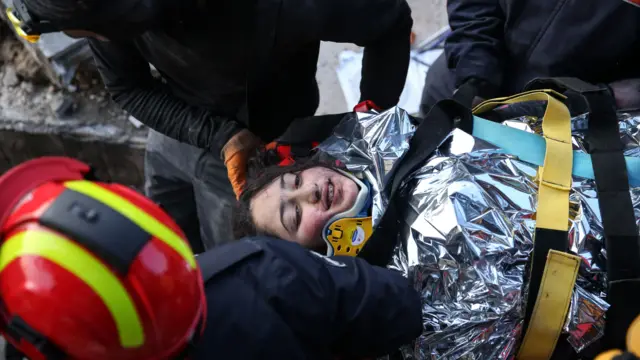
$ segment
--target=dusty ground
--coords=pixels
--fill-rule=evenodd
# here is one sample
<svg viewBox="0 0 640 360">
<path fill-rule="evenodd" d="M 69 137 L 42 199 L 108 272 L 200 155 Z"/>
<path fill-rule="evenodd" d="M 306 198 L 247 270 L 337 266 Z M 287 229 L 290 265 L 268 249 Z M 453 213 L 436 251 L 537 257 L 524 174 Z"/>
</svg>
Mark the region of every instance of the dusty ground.
<svg viewBox="0 0 640 360">
<path fill-rule="evenodd" d="M 340 87 L 335 69 L 338 65 L 338 56 L 341 51 L 348 49 L 358 49 L 353 45 L 330 43 L 323 43 L 321 48 L 318 69 L 317 78 L 320 85 L 320 91 L 321 97 L 320 106 L 318 110 L 318 114 L 336 113 L 348 111 L 344 96 Z M 417 36 L 416 43 L 419 43 L 427 37 L 438 30 L 447 25 L 446 10 L 446 0 L 408 0 L 411 7 L 414 21 L 414 26 L 413 31 Z"/>
<path fill-rule="evenodd" d="M 35 71 L 36 67 L 32 66 L 31 59 L 22 58 L 24 54 L 16 51 L 15 44 L 9 44 L 0 49 L 0 62 L 3 66 L 0 75 L 0 107 L 10 108 L 16 105 L 26 105 L 24 104 L 14 104 L 22 99 L 30 99 L 29 104 L 33 113 L 44 112 L 51 115 L 55 107 L 51 105 L 52 100 L 62 101 L 62 95 L 57 90 L 50 88 L 45 91 L 34 91 L 32 83 L 20 81 L 25 78 L 37 82 L 42 80 L 41 75 Z M 338 56 L 341 51 L 348 49 L 355 49 L 356 47 L 344 44 L 324 43 L 321 49 L 317 75 L 321 93 L 321 101 L 318 113 L 322 114 L 348 111 L 335 71 L 338 64 Z M 417 36 L 416 43 L 420 43 L 425 38 L 446 25 L 446 0 L 408 0 L 412 8 L 414 21 L 414 31 Z M 96 79 L 82 79 L 82 74 L 76 83 L 81 91 L 88 91 L 93 98 L 100 104 L 105 97 L 104 91 L 96 88 Z M 4 360 L 4 341 L 0 337 L 0 360 Z M 123 120 L 127 117 L 118 115 L 121 114 L 110 114 Z M 17 66 L 6 68 L 7 63 L 19 64 Z"/>
</svg>

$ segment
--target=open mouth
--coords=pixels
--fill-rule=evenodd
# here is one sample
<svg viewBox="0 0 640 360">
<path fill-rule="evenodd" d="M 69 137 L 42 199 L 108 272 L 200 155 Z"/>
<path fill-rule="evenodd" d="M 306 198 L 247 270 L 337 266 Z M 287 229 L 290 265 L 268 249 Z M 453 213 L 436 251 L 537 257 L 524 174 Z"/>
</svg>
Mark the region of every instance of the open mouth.
<svg viewBox="0 0 640 360">
<path fill-rule="evenodd" d="M 327 196 L 327 202 L 328 208 L 331 208 L 334 198 L 334 186 L 329 179 L 328 183 Z"/>
<path fill-rule="evenodd" d="M 334 202 L 335 196 L 335 188 L 331 180 L 328 180 L 323 190 L 322 198 L 325 211 L 329 210 L 332 206 Z"/>
<path fill-rule="evenodd" d="M 332 208 L 333 204 L 339 205 L 341 201 L 341 188 L 336 188 L 332 181 L 329 179 L 326 184 L 323 190 L 323 194 L 322 201 L 326 211 Z"/>
</svg>

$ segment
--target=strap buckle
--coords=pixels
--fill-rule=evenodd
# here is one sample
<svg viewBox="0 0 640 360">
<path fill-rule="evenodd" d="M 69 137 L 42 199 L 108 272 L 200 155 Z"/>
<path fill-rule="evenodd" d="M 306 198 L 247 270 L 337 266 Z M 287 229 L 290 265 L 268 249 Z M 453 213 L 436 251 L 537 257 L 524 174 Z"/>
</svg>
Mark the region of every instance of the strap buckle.
<svg viewBox="0 0 640 360">
<path fill-rule="evenodd" d="M 568 186 L 564 184 L 560 184 L 553 182 L 544 179 L 544 168 L 540 166 L 540 185 L 563 191 L 569 192 L 571 189 L 570 185 Z"/>
</svg>

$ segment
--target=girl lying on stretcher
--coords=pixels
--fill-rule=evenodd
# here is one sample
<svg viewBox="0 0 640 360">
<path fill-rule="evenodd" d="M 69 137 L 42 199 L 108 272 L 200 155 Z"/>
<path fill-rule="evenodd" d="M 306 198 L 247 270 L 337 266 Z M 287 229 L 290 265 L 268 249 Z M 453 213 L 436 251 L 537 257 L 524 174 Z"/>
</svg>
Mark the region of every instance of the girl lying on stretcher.
<svg viewBox="0 0 640 360">
<path fill-rule="evenodd" d="M 385 264 L 390 268 L 403 272 L 423 295 L 424 332 L 412 349 L 404 349 L 417 358 L 442 358 L 507 359 L 515 357 L 522 335 L 527 281 L 526 271 L 533 247 L 537 201 L 537 166 L 505 153 L 493 145 L 456 129 L 418 169 L 402 180 L 398 200 L 389 202 L 387 176 L 399 158 L 409 150 L 409 142 L 415 131 L 415 121 L 400 109 L 393 109 L 378 115 L 347 115 L 333 130 L 316 149 L 315 155 L 294 163 L 287 156 L 287 145 L 262 151 L 254 160 L 246 189 L 241 198 L 234 217 L 234 231 L 238 237 L 264 232 L 297 243 L 321 253 L 356 256 L 366 254 L 368 246 L 380 231 L 379 223 L 389 204 L 395 204 L 399 214 L 396 229 L 384 235 L 394 248 Z M 568 354 L 583 350 L 603 335 L 604 315 L 609 306 L 600 295 L 606 292 L 606 253 L 601 218 L 594 201 L 595 185 L 593 180 L 574 178 L 570 199 L 569 237 L 570 251 L 583 258 L 559 346 L 569 348 Z M 528 132 L 540 131 L 540 116 L 545 113 L 545 104 L 531 103 L 524 107 L 520 104 L 494 111 L 491 115 Z M 635 129 L 640 117 L 631 117 L 626 128 Z M 580 136 L 574 136 L 574 149 L 579 150 L 581 146 Z M 633 189 L 634 198 L 640 199 L 640 189 Z M 581 120 L 578 116 L 574 128 L 579 129 Z"/>
<path fill-rule="evenodd" d="M 237 238 L 259 234 L 268 234 L 286 240 L 296 242 L 307 248 L 323 253 L 355 256 L 372 232 L 372 223 L 371 219 L 373 194 L 370 182 L 362 178 L 362 174 L 349 171 L 345 164 L 325 154 L 316 153 L 313 141 L 298 143 L 294 146 L 308 148 L 314 156 L 306 156 L 293 160 L 290 146 L 286 141 L 278 143 L 273 143 L 258 152 L 250 162 L 247 186 L 240 199 L 234 218 L 234 231 Z M 336 125 L 341 118 L 332 117 L 327 123 Z M 344 242 L 330 241 L 338 237 L 351 239 Z M 326 129 L 323 131 L 311 131 L 310 134 L 327 133 Z M 352 115 L 345 115 L 344 122 L 348 123 Z M 327 126 L 316 121 L 316 126 Z"/>
<path fill-rule="evenodd" d="M 236 222 L 235 227 L 236 235 L 240 237 L 258 233 L 264 233 L 301 244 L 306 247 L 323 253 L 327 252 L 327 241 L 336 230 L 331 230 L 347 219 L 362 219 L 363 225 L 350 229 L 354 254 L 358 247 L 371 232 L 371 217 L 372 195 L 366 181 L 360 179 L 345 169 L 333 164 L 315 160 L 308 160 L 303 163 L 285 167 L 277 166 L 265 169 L 262 174 L 248 183 L 247 189 L 241 198 L 241 207 L 239 213 L 234 217 Z"/>
</svg>

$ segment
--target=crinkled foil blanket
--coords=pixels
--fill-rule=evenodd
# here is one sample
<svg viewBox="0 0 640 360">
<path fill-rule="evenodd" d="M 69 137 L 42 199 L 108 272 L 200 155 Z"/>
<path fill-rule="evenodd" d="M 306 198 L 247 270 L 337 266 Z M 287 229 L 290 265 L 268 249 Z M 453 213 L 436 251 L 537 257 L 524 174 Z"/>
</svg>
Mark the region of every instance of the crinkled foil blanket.
<svg viewBox="0 0 640 360">
<path fill-rule="evenodd" d="M 500 152 L 492 145 L 456 129 L 429 160 L 402 185 L 409 212 L 405 219 L 406 226 L 398 230 L 400 238 L 390 268 L 402 271 L 422 295 L 424 332 L 413 347 L 402 349 L 406 358 L 432 359 L 508 359 L 515 355 L 521 338 L 526 286 L 523 281 L 528 258 L 533 246 L 532 239 L 535 226 L 534 216 L 537 201 L 536 166 Z M 594 181 L 574 177 L 570 200 L 570 250 L 583 259 L 564 331 L 576 351 L 582 350 L 602 335 L 604 324 L 606 285 L 604 238 Z M 379 190 L 383 188 L 384 178 L 395 162 L 409 147 L 408 142 L 415 129 L 407 113 L 398 107 L 377 115 L 359 115 L 343 122 L 334 130 L 334 135 L 321 144 L 320 150 L 344 162 L 352 172 L 364 174 L 374 186 L 374 225 L 383 213 L 387 199 Z M 540 133 L 544 103 L 531 102 L 501 108 L 493 112 L 503 124 L 526 131 Z M 640 114 L 619 114 L 621 137 L 626 145 L 626 156 L 640 156 Z M 572 118 L 574 150 L 584 151 L 583 136 L 588 120 L 587 114 Z M 640 188 L 633 188 L 631 192 L 636 218 L 640 218 Z"/>
</svg>

